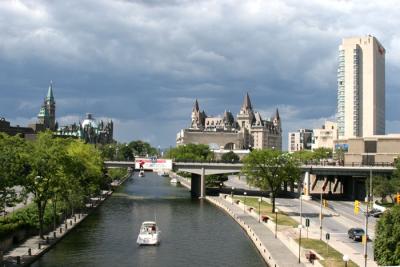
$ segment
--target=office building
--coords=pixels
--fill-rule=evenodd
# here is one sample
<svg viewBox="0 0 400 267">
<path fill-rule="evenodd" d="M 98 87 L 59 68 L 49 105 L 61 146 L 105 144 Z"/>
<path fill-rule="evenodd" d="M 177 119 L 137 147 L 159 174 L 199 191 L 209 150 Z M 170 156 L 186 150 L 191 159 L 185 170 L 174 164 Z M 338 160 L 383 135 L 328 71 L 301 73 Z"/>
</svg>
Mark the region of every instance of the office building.
<svg viewBox="0 0 400 267">
<path fill-rule="evenodd" d="M 364 37 L 344 38 L 339 48 L 338 83 L 337 108 L 337 118 L 339 138 L 348 138 L 381 135 L 385 135 L 385 49 L 375 37 L 369 35 Z"/>
<path fill-rule="evenodd" d="M 338 136 L 337 123 L 329 121 L 326 121 L 324 125 L 322 125 L 322 127 L 317 129 L 313 129 L 312 151 L 319 148 L 323 148 L 334 149 L 334 141 L 338 139 Z"/>
<path fill-rule="evenodd" d="M 307 129 L 300 129 L 296 132 L 289 132 L 288 135 L 288 152 L 292 152 L 304 150 L 311 150 L 311 146 L 312 140 L 313 130 Z"/>
</svg>

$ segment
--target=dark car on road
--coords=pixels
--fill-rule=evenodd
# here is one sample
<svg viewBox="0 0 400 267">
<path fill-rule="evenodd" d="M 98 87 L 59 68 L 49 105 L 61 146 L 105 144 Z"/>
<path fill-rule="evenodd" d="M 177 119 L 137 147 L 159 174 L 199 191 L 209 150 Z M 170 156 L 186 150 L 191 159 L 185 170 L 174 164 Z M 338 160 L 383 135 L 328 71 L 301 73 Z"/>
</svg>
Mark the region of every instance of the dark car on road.
<svg viewBox="0 0 400 267">
<path fill-rule="evenodd" d="M 375 217 L 375 218 L 379 218 L 383 213 L 384 212 L 378 209 L 372 209 L 369 213 L 369 215 Z"/>
<path fill-rule="evenodd" d="M 359 228 L 352 228 L 348 230 L 348 236 L 349 238 L 354 240 L 355 241 L 361 241 L 362 239 L 362 237 L 365 233 L 363 229 Z"/>
</svg>

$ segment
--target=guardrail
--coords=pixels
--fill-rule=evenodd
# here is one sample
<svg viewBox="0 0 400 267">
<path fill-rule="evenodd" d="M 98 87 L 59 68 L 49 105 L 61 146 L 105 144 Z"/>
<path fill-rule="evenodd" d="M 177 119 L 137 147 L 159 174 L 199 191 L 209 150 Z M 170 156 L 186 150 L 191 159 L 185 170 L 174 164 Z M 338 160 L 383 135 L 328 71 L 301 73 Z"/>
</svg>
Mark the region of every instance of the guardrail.
<svg viewBox="0 0 400 267">
<path fill-rule="evenodd" d="M 364 164 L 359 162 L 355 162 L 347 163 L 346 164 L 337 162 L 321 161 L 303 161 L 301 162 L 303 165 L 316 166 L 328 166 L 357 167 L 394 167 L 395 164 L 392 162 L 376 162 L 372 164 Z M 173 159 L 173 162 L 180 163 L 213 163 L 234 164 L 243 164 L 243 161 L 235 161 L 211 160 L 195 160 Z"/>
</svg>

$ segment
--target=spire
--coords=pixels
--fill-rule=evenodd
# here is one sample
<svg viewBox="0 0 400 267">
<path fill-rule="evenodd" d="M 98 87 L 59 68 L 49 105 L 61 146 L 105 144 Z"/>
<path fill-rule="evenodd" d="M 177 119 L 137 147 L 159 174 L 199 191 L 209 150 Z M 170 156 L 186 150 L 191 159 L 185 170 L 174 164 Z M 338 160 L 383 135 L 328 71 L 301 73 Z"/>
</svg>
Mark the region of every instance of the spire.
<svg viewBox="0 0 400 267">
<path fill-rule="evenodd" d="M 199 110 L 199 106 L 198 101 L 196 98 L 195 103 L 193 109 L 194 113 L 195 111 L 198 112 Z"/>
<path fill-rule="evenodd" d="M 250 99 L 248 92 L 247 92 L 245 97 L 244 100 L 242 107 L 243 110 L 252 110 L 252 107 Z"/>
<path fill-rule="evenodd" d="M 277 120 L 281 120 L 280 119 L 278 108 L 277 107 L 275 117 Z"/>
<path fill-rule="evenodd" d="M 47 95 L 46 100 L 54 101 L 53 90 L 53 85 L 52 81 L 50 81 L 50 85 L 49 86 Z"/>
</svg>

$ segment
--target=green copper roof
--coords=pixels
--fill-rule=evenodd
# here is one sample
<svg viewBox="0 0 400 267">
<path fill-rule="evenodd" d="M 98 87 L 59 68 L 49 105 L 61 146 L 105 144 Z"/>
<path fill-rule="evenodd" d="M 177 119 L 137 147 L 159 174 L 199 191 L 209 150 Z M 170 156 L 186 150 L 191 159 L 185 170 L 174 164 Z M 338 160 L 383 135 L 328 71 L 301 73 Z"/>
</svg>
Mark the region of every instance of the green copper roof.
<svg viewBox="0 0 400 267">
<path fill-rule="evenodd" d="M 46 110 L 45 106 L 42 106 L 39 112 L 38 117 L 47 117 L 49 115 L 47 109 Z"/>
<path fill-rule="evenodd" d="M 53 91 L 52 86 L 52 80 L 50 83 L 50 86 L 49 86 L 47 95 L 46 100 L 49 100 L 54 101 Z"/>
</svg>

